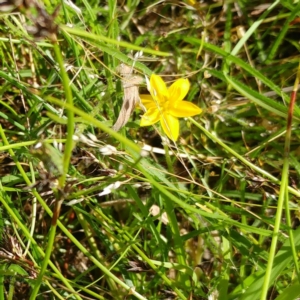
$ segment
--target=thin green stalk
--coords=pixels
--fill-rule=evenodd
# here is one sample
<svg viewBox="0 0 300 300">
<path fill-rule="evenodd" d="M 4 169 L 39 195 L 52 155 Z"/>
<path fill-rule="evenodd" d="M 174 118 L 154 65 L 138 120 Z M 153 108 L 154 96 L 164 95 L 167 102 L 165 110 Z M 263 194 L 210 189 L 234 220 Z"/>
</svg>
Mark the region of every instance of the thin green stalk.
<svg viewBox="0 0 300 300">
<path fill-rule="evenodd" d="M 66 113 L 67 115 L 67 137 L 65 145 L 63 160 L 63 173 L 59 179 L 59 187 L 63 189 L 65 182 L 67 176 L 72 152 L 73 148 L 73 137 L 75 125 L 74 118 L 74 111 L 67 109 Z M 72 93 L 70 87 L 70 81 L 65 69 L 63 60 L 60 48 L 57 42 L 53 42 L 53 46 L 57 61 L 59 65 L 62 81 L 66 99 L 66 103 L 68 103 L 72 108 L 73 104 L 73 98 Z"/>
<path fill-rule="evenodd" d="M 232 261 L 232 247 L 230 242 L 223 236 L 222 238 L 222 242 L 221 246 L 223 258 L 224 259 L 223 268 L 221 275 L 220 281 L 218 287 L 219 295 L 219 299 L 226 300 L 228 299 L 228 292 L 230 277 L 230 273 L 231 271 L 229 266 L 231 261 Z"/>
<path fill-rule="evenodd" d="M 101 294 L 97 293 L 97 289 L 96 292 L 95 292 L 89 289 L 84 286 L 84 287 L 77 284 L 76 282 L 72 281 L 72 285 L 78 289 L 78 292 L 82 292 L 81 291 L 93 297 L 85 297 L 85 299 L 90 299 L 97 300 L 95 299 L 103 300 L 107 300 Z M 93 283 L 91 283 L 87 286 L 92 285 L 93 285 Z M 72 299 L 70 297 L 66 299 Z M 53 290 L 53 287 L 50 289 Z M 65 298 L 63 298 L 64 300 L 65 300 Z M 84 274 L 83 272 L 82 274 Z M 47 281 L 46 282 L 47 284 Z"/>
<path fill-rule="evenodd" d="M 33 198 L 32 209 L 32 216 L 30 230 L 30 235 L 33 237 L 35 230 L 36 219 L 37 211 L 37 202 L 36 197 Z M 32 175 L 32 182 L 34 185 L 36 181 L 35 180 L 34 172 L 32 163 L 30 161 L 29 165 L 30 167 L 30 171 Z M 26 256 L 30 248 L 31 242 L 29 239 L 25 250 L 23 255 Z"/>
<path fill-rule="evenodd" d="M 33 141 L 28 141 L 24 142 L 9 144 L 5 144 L 2 146 L 0 146 L 0 151 L 5 151 L 11 149 L 17 149 L 28 146 L 34 145 L 40 141 L 36 140 L 31 140 Z M 55 141 L 59 143 L 63 143 L 67 140 L 63 139 L 48 139 L 43 141 L 44 143 L 48 143 L 52 144 Z"/>
<path fill-rule="evenodd" d="M 49 232 L 47 250 L 46 250 L 44 259 L 42 263 L 41 269 L 38 276 L 30 297 L 30 300 L 36 299 L 37 295 L 49 262 L 52 253 L 52 249 L 55 241 L 57 224 L 57 220 L 59 217 L 62 203 L 64 199 L 62 198 L 60 190 L 64 188 L 65 183 L 68 172 L 73 146 L 74 120 L 74 115 L 73 111 L 67 109 L 67 136 L 64 153 L 63 160 L 63 172 L 59 179 L 59 185 L 57 193 L 57 197 L 52 218 L 51 227 Z M 65 70 L 60 48 L 57 40 L 55 35 L 53 41 L 53 46 L 59 66 L 63 85 L 66 98 L 66 101 L 72 108 L 73 104 L 73 99 L 68 76 Z"/>
<path fill-rule="evenodd" d="M 54 243 L 56 230 L 56 226 L 51 226 L 49 234 L 48 243 L 45 254 L 40 271 L 38 276 L 36 280 L 31 294 L 29 299 L 31 300 L 35 300 L 39 291 L 41 284 L 42 284 L 44 275 L 46 271 L 47 267 L 50 262 L 50 257 L 52 253 L 52 248 Z"/>
<path fill-rule="evenodd" d="M 2 263 L 0 266 L 0 275 L 1 273 L 0 278 L 0 300 L 5 300 L 5 296 L 4 283 L 4 277 L 3 270 L 4 272 L 7 266 L 5 263 Z"/>
<path fill-rule="evenodd" d="M 288 228 L 288 233 L 290 241 L 291 249 L 293 257 L 295 268 L 299 283 L 300 283 L 300 272 L 298 258 L 298 254 L 297 254 L 295 242 L 294 237 L 294 232 L 292 228 L 291 216 L 290 212 L 289 203 L 289 194 L 287 190 L 286 190 L 285 213 L 286 211 L 286 221 Z"/>
<path fill-rule="evenodd" d="M 184 248 L 184 244 L 180 235 L 177 219 L 175 213 L 174 206 L 172 202 L 172 200 L 167 197 L 163 197 L 164 199 L 164 204 L 165 208 L 168 218 L 170 227 L 173 235 L 174 241 L 174 251 L 176 255 L 179 264 L 183 266 L 186 266 L 186 257 Z M 187 274 L 183 272 L 183 273 L 179 272 L 178 275 L 178 280 L 179 282 L 183 282 L 186 287 L 190 287 L 190 278 L 188 278 Z"/>
<path fill-rule="evenodd" d="M 278 201 L 274 227 L 273 234 L 266 271 L 264 279 L 264 283 L 262 289 L 261 298 L 259 299 L 263 300 L 267 299 L 267 295 L 269 287 L 271 274 L 275 255 L 277 249 L 277 245 L 280 227 L 283 207 L 284 201 L 286 201 L 286 205 L 288 208 L 288 189 L 289 163 L 289 158 L 292 126 L 293 112 L 296 99 L 296 94 L 298 87 L 300 75 L 300 63 L 299 63 L 297 76 L 295 82 L 293 91 L 291 95 L 291 99 L 289 107 L 288 117 L 287 122 L 287 128 L 285 140 L 284 152 L 284 156 L 280 189 L 279 197 Z M 293 243 L 290 247 L 295 248 L 292 229 L 290 238 Z M 296 259 L 296 266 L 297 264 L 297 257 Z"/>
<path fill-rule="evenodd" d="M 99 43 L 99 41 L 104 42 L 110 45 L 115 45 L 118 47 L 124 47 L 124 48 L 138 51 L 142 51 L 145 53 L 153 55 L 162 56 L 170 56 L 171 54 L 166 52 L 158 51 L 148 48 L 137 46 L 133 44 L 126 42 L 120 41 L 116 39 L 109 38 L 99 34 L 95 34 L 76 28 L 72 28 L 68 26 L 62 25 L 59 27 L 67 33 L 84 38 L 88 40 L 93 40 Z"/>
<path fill-rule="evenodd" d="M 245 196 L 246 192 L 245 194 L 246 186 L 246 180 L 241 180 L 240 187 L 240 192 L 241 196 L 240 196 L 241 198 L 240 199 L 241 203 L 245 204 Z M 241 218 L 241 222 L 245 224 L 247 224 L 247 219 L 246 215 L 242 215 Z"/>
<path fill-rule="evenodd" d="M 245 34 L 239 41 L 234 48 L 231 53 L 231 55 L 235 56 L 254 32 L 264 20 L 269 13 L 280 3 L 280 0 L 276 0 L 275 2 L 271 4 L 259 18 L 258 20 L 253 23 L 253 24 L 248 30 Z"/>
<path fill-rule="evenodd" d="M 260 299 L 265 300 L 267 296 L 269 285 L 272 268 L 276 250 L 277 248 L 277 243 L 278 239 L 282 213 L 284 201 L 285 199 L 285 191 L 288 184 L 288 180 L 289 164 L 288 157 L 285 157 L 283 166 L 282 171 L 280 190 L 277 207 L 275 221 L 271 246 L 270 248 L 268 262 L 266 270 L 264 282 Z"/>
<path fill-rule="evenodd" d="M 275 40 L 276 41 L 272 43 L 272 47 L 269 52 L 267 57 L 266 62 L 269 62 L 274 59 L 275 56 L 278 51 L 280 45 L 284 40 L 284 38 L 288 30 L 291 26 L 291 23 L 299 13 L 300 3 L 300 1 L 299 0 L 293 11 L 292 10 L 288 17 L 288 18 L 285 19 L 285 23 L 281 27 L 279 32 Z"/>
<path fill-rule="evenodd" d="M 9 300 L 13 300 L 13 298 L 15 287 L 16 280 L 15 276 L 12 276 L 10 281 L 9 282 L 9 290 L 7 298 Z"/>
<path fill-rule="evenodd" d="M 64 300 L 65 298 L 59 294 L 55 288 L 51 286 L 50 282 L 47 280 L 45 280 L 45 283 L 49 288 L 52 292 L 53 294 L 56 298 L 57 299 L 59 299 Z"/>
<path fill-rule="evenodd" d="M 226 10 L 226 20 L 224 34 L 224 51 L 230 53 L 231 47 L 232 47 L 231 40 L 232 35 L 231 31 L 232 27 L 232 3 L 228 2 L 228 3 L 224 5 L 224 7 Z M 229 67 L 230 63 L 226 60 L 223 60 L 222 70 L 227 74 L 228 72 L 229 74 Z"/>
</svg>

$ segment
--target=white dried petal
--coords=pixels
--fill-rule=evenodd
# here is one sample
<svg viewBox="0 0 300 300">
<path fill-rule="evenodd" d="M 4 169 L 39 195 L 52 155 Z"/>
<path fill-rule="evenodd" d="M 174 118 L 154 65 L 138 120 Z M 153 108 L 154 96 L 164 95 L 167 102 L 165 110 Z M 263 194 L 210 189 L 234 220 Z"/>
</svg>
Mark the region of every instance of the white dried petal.
<svg viewBox="0 0 300 300">
<path fill-rule="evenodd" d="M 160 215 L 160 218 L 159 216 L 160 221 L 166 225 L 169 223 L 169 222 L 166 212 L 161 213 L 160 207 L 156 205 L 152 205 L 149 210 L 150 214 L 155 217 L 156 216 Z"/>
<path fill-rule="evenodd" d="M 102 196 L 107 195 L 111 193 L 117 189 L 121 186 L 121 182 L 119 181 L 114 182 L 116 183 L 111 184 L 104 188 L 102 192 L 98 194 L 100 195 L 98 196 Z"/>
<path fill-rule="evenodd" d="M 137 188 L 143 187 L 142 186 L 142 184 L 138 183 L 136 183 L 132 185 L 132 187 Z"/>
<path fill-rule="evenodd" d="M 88 140 L 85 135 L 81 134 L 79 136 L 80 141 L 84 143 L 88 143 Z"/>
<path fill-rule="evenodd" d="M 138 182 L 134 184 L 133 183 L 132 187 L 137 188 L 150 189 L 152 188 L 151 184 L 150 184 L 146 182 Z"/>
<path fill-rule="evenodd" d="M 143 185 L 143 188 L 146 189 L 151 189 L 152 187 L 150 183 L 145 182 Z"/>
<path fill-rule="evenodd" d="M 113 146 L 111 145 L 107 145 L 105 146 L 100 148 L 99 150 L 101 153 L 101 154 L 105 155 L 109 155 L 116 154 L 117 153 L 117 149 Z"/>
<path fill-rule="evenodd" d="M 134 59 L 136 59 L 136 60 L 141 57 L 142 57 L 143 53 L 142 49 L 141 51 L 136 52 L 134 55 Z"/>
<path fill-rule="evenodd" d="M 146 75 L 145 78 L 146 83 L 147 87 L 147 89 L 150 93 L 151 90 L 151 87 L 149 79 Z"/>
<path fill-rule="evenodd" d="M 38 149 L 38 148 L 42 147 L 42 143 L 40 142 L 38 142 L 34 147 L 34 149 Z"/>
<path fill-rule="evenodd" d="M 143 149 L 140 151 L 141 158 L 142 157 L 147 157 L 149 154 L 149 152 Z"/>
<path fill-rule="evenodd" d="M 71 2 L 73 1 L 68 0 L 64 0 L 65 3 L 77 13 L 80 14 L 82 14 L 82 12 L 80 8 L 73 3 Z"/>
<path fill-rule="evenodd" d="M 56 140 L 54 140 L 53 143 L 54 148 L 58 149 L 58 144 Z"/>
<path fill-rule="evenodd" d="M 99 192 L 99 196 L 102 196 L 107 195 L 111 193 L 111 190 L 107 188 L 103 188 L 105 189 L 100 193 Z"/>
<path fill-rule="evenodd" d="M 93 141 L 96 142 L 98 142 L 98 141 L 97 137 L 93 134 L 92 133 L 88 133 L 88 137 Z"/>
<path fill-rule="evenodd" d="M 74 199 L 66 203 L 63 203 L 68 206 L 72 206 L 83 201 L 84 199 L 85 198 L 82 198 L 78 199 Z"/>
</svg>

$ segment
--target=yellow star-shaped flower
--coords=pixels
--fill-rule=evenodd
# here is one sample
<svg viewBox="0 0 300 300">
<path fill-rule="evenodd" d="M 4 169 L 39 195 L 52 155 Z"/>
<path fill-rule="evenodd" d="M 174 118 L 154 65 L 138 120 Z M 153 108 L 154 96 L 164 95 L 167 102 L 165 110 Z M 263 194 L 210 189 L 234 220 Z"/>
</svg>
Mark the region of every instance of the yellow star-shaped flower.
<svg viewBox="0 0 300 300">
<path fill-rule="evenodd" d="M 140 95 L 140 99 L 146 110 L 146 111 L 141 120 L 140 126 L 149 126 L 154 124 L 159 121 L 160 121 L 163 130 L 171 140 L 176 141 L 179 135 L 179 122 L 178 118 L 195 116 L 203 111 L 199 107 L 192 103 L 187 101 L 183 101 L 190 88 L 190 84 L 188 79 L 177 79 L 168 89 L 162 78 L 158 75 L 152 74 L 147 83 L 147 87 L 151 95 Z"/>
</svg>

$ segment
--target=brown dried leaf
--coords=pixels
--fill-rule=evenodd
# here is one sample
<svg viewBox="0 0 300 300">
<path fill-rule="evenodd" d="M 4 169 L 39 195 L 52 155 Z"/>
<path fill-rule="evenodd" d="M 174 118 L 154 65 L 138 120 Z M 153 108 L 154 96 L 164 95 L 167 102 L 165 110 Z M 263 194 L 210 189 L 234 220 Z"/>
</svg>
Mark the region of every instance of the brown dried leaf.
<svg viewBox="0 0 300 300">
<path fill-rule="evenodd" d="M 121 76 L 121 80 L 122 86 L 124 90 L 123 103 L 117 120 L 112 128 L 116 131 L 120 130 L 128 121 L 135 107 L 140 101 L 139 94 L 139 86 L 143 81 L 142 77 L 133 74 L 133 68 L 123 63 L 116 69 Z"/>
</svg>

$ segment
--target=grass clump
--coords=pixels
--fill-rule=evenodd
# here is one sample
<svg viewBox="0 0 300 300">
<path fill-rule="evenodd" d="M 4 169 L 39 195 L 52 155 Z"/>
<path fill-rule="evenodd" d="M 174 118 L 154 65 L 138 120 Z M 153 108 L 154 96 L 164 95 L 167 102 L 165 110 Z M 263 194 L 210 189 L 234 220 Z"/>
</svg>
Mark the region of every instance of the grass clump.
<svg viewBox="0 0 300 300">
<path fill-rule="evenodd" d="M 300 109 L 295 105 L 299 79 L 297 30 L 299 5 L 280 0 L 266 5 L 256 1 L 187 1 L 181 2 L 153 1 L 108 1 L 99 5 L 98 1 L 54 2 L 23 1 L 5 1 L 1 4 L 0 41 L 1 70 L 0 151 L 1 164 L 0 217 L 1 242 L 0 247 L 0 299 L 278 299 L 298 299 L 299 293 L 298 251 L 300 243 L 298 201 L 299 195 L 299 131 Z M 158 123 L 153 126 L 139 127 L 143 110 L 134 109 L 139 94 L 147 94 L 147 80 L 154 73 L 160 75 L 169 86 L 179 78 L 188 78 L 191 86 L 185 99 L 202 108 L 203 113 L 192 118 L 180 119 L 180 136 L 176 142 L 168 139 Z"/>
</svg>

